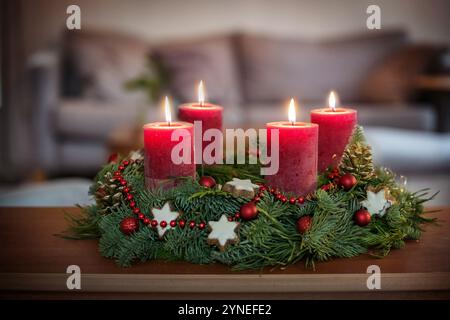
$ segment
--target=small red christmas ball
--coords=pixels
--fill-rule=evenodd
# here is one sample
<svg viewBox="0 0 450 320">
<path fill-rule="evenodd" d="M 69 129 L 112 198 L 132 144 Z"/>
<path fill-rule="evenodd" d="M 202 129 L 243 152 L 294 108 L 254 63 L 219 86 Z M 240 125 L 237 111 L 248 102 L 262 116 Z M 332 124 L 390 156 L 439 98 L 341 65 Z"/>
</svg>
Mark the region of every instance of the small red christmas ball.
<svg viewBox="0 0 450 320">
<path fill-rule="evenodd" d="M 130 188 L 129 187 L 125 187 L 123 190 L 124 193 L 129 193 L 130 192 Z"/>
<path fill-rule="evenodd" d="M 206 225 L 204 222 L 201 222 L 198 226 L 199 229 L 201 230 L 205 229 Z"/>
<path fill-rule="evenodd" d="M 140 209 L 135 207 L 133 210 L 134 215 L 135 214 L 139 214 L 140 213 Z"/>
<path fill-rule="evenodd" d="M 117 177 L 121 175 L 122 174 L 118 171 L 115 171 L 114 173 L 115 174 L 113 175 Z"/>
<path fill-rule="evenodd" d="M 156 220 L 151 220 L 151 226 L 153 227 L 157 227 L 158 223 Z M 148 219 L 147 217 L 146 219 Z"/>
<path fill-rule="evenodd" d="M 129 204 L 130 208 L 134 208 L 136 205 L 137 204 L 133 201 L 132 200 Z"/>
<path fill-rule="evenodd" d="M 132 200 L 133 199 L 133 195 L 131 194 L 127 194 L 126 198 L 128 199 L 126 200 Z"/>
<path fill-rule="evenodd" d="M 339 185 L 345 189 L 343 190 L 349 190 L 354 186 L 357 184 L 357 179 L 351 174 L 347 173 L 339 178 Z"/>
<path fill-rule="evenodd" d="M 123 161 L 122 165 L 126 167 L 127 166 L 128 166 L 130 162 L 128 160 L 124 160 L 126 161 Z"/>
<path fill-rule="evenodd" d="M 126 186 L 127 185 L 127 181 L 122 179 L 120 182 L 120 183 L 122 186 Z"/>
<path fill-rule="evenodd" d="M 171 228 L 176 227 L 177 223 L 175 220 L 171 220 L 173 221 L 170 221 L 170 226 L 173 227 Z"/>
<path fill-rule="evenodd" d="M 190 221 L 189 226 L 191 229 L 195 228 L 196 225 L 195 221 Z"/>
<path fill-rule="evenodd" d="M 167 222 L 163 220 L 160 222 L 160 226 L 163 228 L 167 227 Z"/>
<path fill-rule="evenodd" d="M 359 209 L 361 210 L 356 211 L 353 218 L 354 218 L 355 225 L 356 224 L 361 227 L 367 226 L 370 223 L 371 219 L 371 214 L 365 209 Z"/>
<path fill-rule="evenodd" d="M 297 199 L 300 204 L 303 204 L 305 202 L 305 198 L 303 196 L 299 196 L 298 199 Z"/>
<path fill-rule="evenodd" d="M 119 171 L 122 171 L 126 168 L 122 165 L 121 165 L 118 167 Z"/>
<path fill-rule="evenodd" d="M 113 153 L 109 155 L 108 159 L 108 163 L 116 163 L 118 158 L 118 154 L 117 153 Z"/>
<path fill-rule="evenodd" d="M 290 205 L 291 204 L 295 204 L 296 202 L 296 198 L 295 197 L 291 197 L 289 200 Z"/>
<path fill-rule="evenodd" d="M 233 217 L 229 217 L 227 218 L 229 222 L 232 222 L 233 221 Z"/>
<path fill-rule="evenodd" d="M 199 184 L 204 187 L 208 188 L 212 188 L 216 186 L 216 182 L 214 178 L 210 176 L 204 176 L 199 179 Z"/>
<path fill-rule="evenodd" d="M 241 206 L 239 213 L 241 218 L 245 220 L 251 220 L 257 217 L 258 213 L 257 208 L 254 202 L 249 202 Z"/>
<path fill-rule="evenodd" d="M 310 229 L 312 222 L 312 217 L 310 216 L 304 216 L 300 218 L 299 218 L 297 222 L 297 229 L 300 234 L 303 234 Z"/>
<path fill-rule="evenodd" d="M 180 228 L 184 228 L 186 223 L 186 221 L 184 220 L 179 220 L 178 223 L 180 227 Z"/>
<path fill-rule="evenodd" d="M 138 216 L 139 219 L 142 220 L 145 218 L 145 215 L 141 213 L 139 213 Z"/>
<path fill-rule="evenodd" d="M 287 197 L 283 196 L 282 196 L 281 200 L 283 203 L 287 202 Z"/>
<path fill-rule="evenodd" d="M 120 224 L 120 229 L 123 234 L 128 235 L 132 234 L 133 233 L 139 229 L 139 222 L 136 218 L 132 217 L 127 217 L 123 219 Z"/>
<path fill-rule="evenodd" d="M 239 212 L 235 214 L 235 218 L 238 219 L 240 218 L 240 213 Z"/>
</svg>

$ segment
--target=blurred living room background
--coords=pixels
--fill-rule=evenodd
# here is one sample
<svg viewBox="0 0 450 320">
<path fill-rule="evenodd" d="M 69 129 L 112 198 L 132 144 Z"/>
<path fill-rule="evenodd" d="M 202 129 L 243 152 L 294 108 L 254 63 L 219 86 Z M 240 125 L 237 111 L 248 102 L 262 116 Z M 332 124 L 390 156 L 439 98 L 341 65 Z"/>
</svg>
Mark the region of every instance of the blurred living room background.
<svg viewBox="0 0 450 320">
<path fill-rule="evenodd" d="M 195 87 L 199 80 L 205 81 L 208 101 L 219 103 L 225 107 L 224 127 L 262 127 L 267 122 L 286 118 L 286 100 L 293 95 L 299 99 L 299 119 L 308 120 L 310 108 L 326 105 L 327 93 L 333 89 L 339 94 L 341 104 L 358 109 L 358 117 L 372 146 L 376 163 L 396 171 L 408 189 L 415 190 L 430 187 L 432 192 L 441 190 L 430 205 L 450 205 L 450 11 L 450 0 L 339 0 L 214 0 L 77 0 L 1 0 L 1 31 L 0 182 L 0 206 L 63 206 L 90 202 L 87 191 L 95 173 L 113 152 L 126 153 L 141 146 L 140 128 L 144 122 L 163 118 L 160 97 L 168 93 L 178 103 L 197 100 Z M 81 30 L 67 30 L 67 6 L 77 4 L 81 10 Z M 376 3 L 381 9 L 381 29 L 368 30 L 366 7 Z"/>
</svg>

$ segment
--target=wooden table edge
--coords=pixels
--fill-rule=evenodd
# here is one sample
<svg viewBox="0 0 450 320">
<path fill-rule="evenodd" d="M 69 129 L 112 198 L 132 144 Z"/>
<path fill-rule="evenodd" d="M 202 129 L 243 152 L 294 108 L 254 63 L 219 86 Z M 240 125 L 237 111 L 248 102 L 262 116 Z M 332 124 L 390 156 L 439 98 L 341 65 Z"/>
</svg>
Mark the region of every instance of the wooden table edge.
<svg viewBox="0 0 450 320">
<path fill-rule="evenodd" d="M 165 293 L 222 293 L 237 292 L 270 293 L 326 292 L 414 291 L 450 291 L 450 272 L 438 272 L 434 273 L 381 273 L 381 290 L 369 290 L 366 283 L 370 274 L 320 274 L 260 275 L 186 274 L 81 274 L 81 290 L 69 290 L 66 285 L 69 274 L 59 273 L 0 273 L 0 291 L 67 292 L 73 291 L 92 292 L 148 293 L 160 292 Z"/>
</svg>

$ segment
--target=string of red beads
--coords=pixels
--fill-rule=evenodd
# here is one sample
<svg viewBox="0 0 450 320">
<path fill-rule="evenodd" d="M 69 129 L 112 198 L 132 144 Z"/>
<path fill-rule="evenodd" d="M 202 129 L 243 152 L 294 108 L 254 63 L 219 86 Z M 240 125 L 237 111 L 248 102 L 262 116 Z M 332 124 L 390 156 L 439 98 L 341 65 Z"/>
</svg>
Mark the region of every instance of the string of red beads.
<svg viewBox="0 0 450 320">
<path fill-rule="evenodd" d="M 132 188 L 129 184 L 128 181 L 123 178 L 123 174 L 125 170 L 132 162 L 132 160 L 124 160 L 118 167 L 118 171 L 114 171 L 114 180 L 116 181 L 123 187 L 122 192 L 124 199 L 128 201 L 128 205 L 132 211 L 137 217 L 141 221 L 146 225 L 148 225 L 154 228 L 158 227 L 158 222 L 145 216 L 137 205 L 134 199 L 132 192 Z M 162 220 L 159 224 L 160 227 L 165 228 L 169 225 L 171 228 L 177 227 L 184 228 L 186 225 L 186 221 L 182 219 L 177 220 L 173 220 L 169 222 Z M 189 228 L 193 229 L 196 227 L 201 230 L 205 230 L 207 224 L 203 221 L 197 223 L 193 220 L 189 222 Z"/>
</svg>

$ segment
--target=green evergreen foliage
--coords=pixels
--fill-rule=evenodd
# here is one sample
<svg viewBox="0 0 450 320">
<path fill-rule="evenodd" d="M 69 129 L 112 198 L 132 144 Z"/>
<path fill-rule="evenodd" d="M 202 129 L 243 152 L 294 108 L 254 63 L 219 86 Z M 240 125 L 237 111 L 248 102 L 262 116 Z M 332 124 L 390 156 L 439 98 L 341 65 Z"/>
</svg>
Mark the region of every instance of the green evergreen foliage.
<svg viewBox="0 0 450 320">
<path fill-rule="evenodd" d="M 119 226 L 122 219 L 133 215 L 125 200 L 117 196 L 113 202 L 103 200 L 96 194 L 99 188 L 107 185 L 112 194 L 120 193 L 120 186 L 111 186 L 112 173 L 118 169 L 118 164 L 109 164 L 100 171 L 91 190 L 97 201 L 96 205 L 83 208 L 84 217 L 68 217 L 70 226 L 64 236 L 71 239 L 79 239 L 99 237 L 99 250 L 102 256 L 114 259 L 118 265 L 126 267 L 135 262 L 158 259 L 167 260 L 181 260 L 202 264 L 217 262 L 232 266 L 235 270 L 258 269 L 265 267 L 282 267 L 301 261 L 314 268 L 314 263 L 335 258 L 347 258 L 366 253 L 379 257 L 387 255 L 390 250 L 403 247 L 408 239 L 419 239 L 422 232 L 422 224 L 434 221 L 423 217 L 423 204 L 430 199 L 424 189 L 413 194 L 397 184 L 394 173 L 388 170 L 378 168 L 370 179 L 361 179 L 349 192 L 336 187 L 326 192 L 320 189 L 302 205 L 278 202 L 268 191 L 258 204 L 258 217 L 250 221 L 241 221 L 237 231 L 240 242 L 231 245 L 223 252 L 207 242 L 208 229 L 172 228 L 160 239 L 155 229 L 140 223 L 140 228 L 134 234 L 126 235 L 121 232 Z M 134 198 L 137 205 L 147 217 L 152 218 L 151 209 L 161 207 L 168 201 L 185 221 L 206 222 L 219 219 L 222 214 L 233 216 L 248 199 L 236 198 L 225 192 L 200 186 L 195 179 L 186 179 L 174 189 L 149 191 L 145 189 L 142 163 L 127 166 L 123 174 L 132 186 Z M 353 214 L 361 208 L 361 201 L 365 199 L 367 187 L 376 188 L 387 188 L 395 201 L 383 217 L 373 216 L 370 225 L 360 228 L 353 221 Z M 262 181 L 255 168 L 223 165 L 203 168 L 205 174 L 213 176 L 220 184 L 236 177 Z M 297 230 L 297 220 L 304 215 L 312 216 L 312 227 L 302 235 Z M 362 130 L 357 128 L 346 151 L 350 151 L 364 140 Z M 325 173 L 319 177 L 319 186 L 330 182 Z"/>
</svg>

